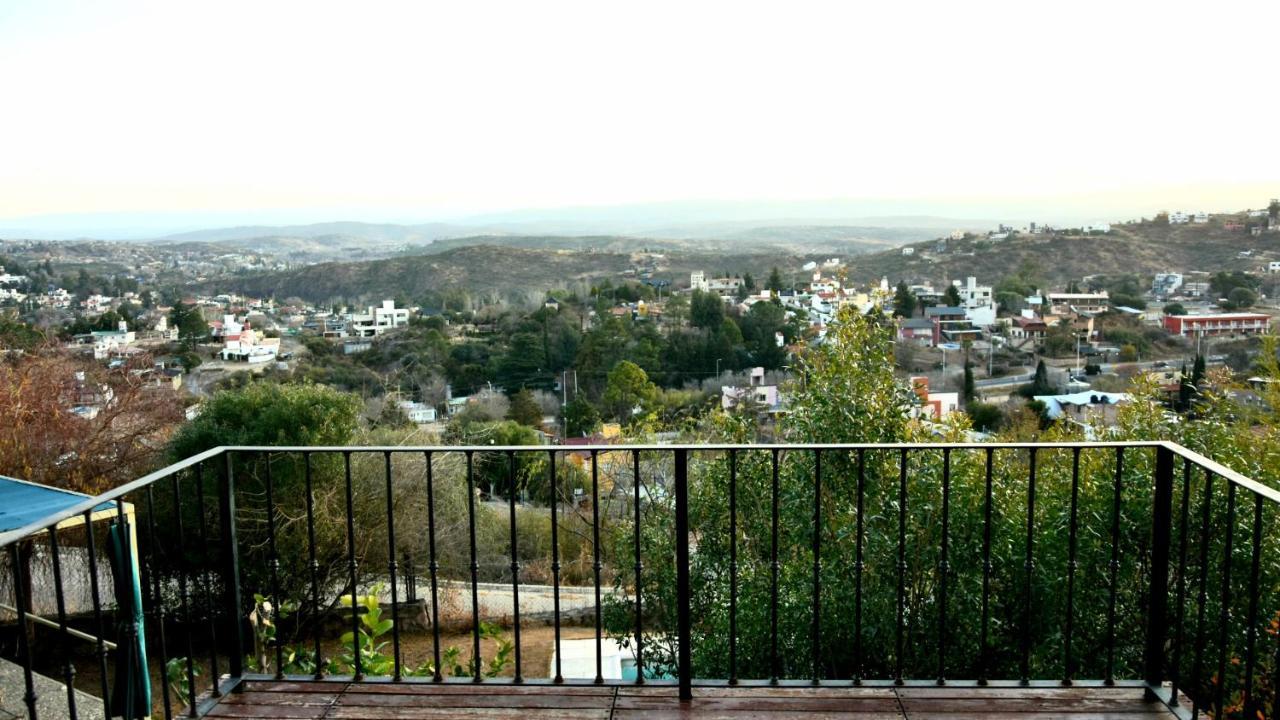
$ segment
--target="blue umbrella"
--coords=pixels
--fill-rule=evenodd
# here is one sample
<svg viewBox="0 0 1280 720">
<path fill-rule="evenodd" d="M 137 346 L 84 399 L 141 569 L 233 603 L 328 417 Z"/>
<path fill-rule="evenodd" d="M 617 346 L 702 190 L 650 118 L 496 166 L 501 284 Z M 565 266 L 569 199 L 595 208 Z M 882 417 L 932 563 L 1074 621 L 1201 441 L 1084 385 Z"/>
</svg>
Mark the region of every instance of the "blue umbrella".
<svg viewBox="0 0 1280 720">
<path fill-rule="evenodd" d="M 110 716 L 135 719 L 148 717 L 151 713 L 151 688 L 145 646 L 144 618 L 139 575 L 130 547 L 131 532 L 127 521 L 117 520 L 110 524 L 108 550 L 113 575 L 118 611 L 117 633 L 118 640 L 115 656 L 115 679 Z"/>
</svg>

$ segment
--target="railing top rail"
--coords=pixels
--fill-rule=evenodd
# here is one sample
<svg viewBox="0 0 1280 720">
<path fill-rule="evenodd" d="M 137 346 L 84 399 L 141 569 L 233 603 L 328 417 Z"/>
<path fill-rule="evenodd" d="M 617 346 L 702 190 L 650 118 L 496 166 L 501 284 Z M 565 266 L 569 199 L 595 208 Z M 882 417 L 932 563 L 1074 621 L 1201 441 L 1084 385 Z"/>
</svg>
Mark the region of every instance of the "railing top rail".
<svg viewBox="0 0 1280 720">
<path fill-rule="evenodd" d="M 1164 445 L 1177 455 L 1187 459 L 1205 469 L 1241 487 L 1274 503 L 1280 503 L 1280 492 L 1246 476 L 1196 452 L 1186 448 L 1176 443 L 1166 442 Z"/>
<path fill-rule="evenodd" d="M 1215 461 L 1175 443 L 1166 441 L 1096 441 L 1091 442 L 933 443 L 826 443 L 804 444 L 785 443 L 767 444 L 637 444 L 502 446 L 403 446 L 220 446 L 192 456 L 22 527 L 0 533 L 0 547 L 4 547 L 74 516 L 81 515 L 103 503 L 118 500 L 155 482 L 228 452 L 279 453 L 433 453 L 450 454 L 488 452 L 538 453 L 543 452 L 589 452 L 606 453 L 629 452 L 668 452 L 680 450 L 693 452 L 753 451 L 944 450 L 1066 449 L 1162 447 L 1235 484 L 1280 505 L 1280 492 L 1247 477 Z"/>
<path fill-rule="evenodd" d="M 84 500 L 63 510 L 46 516 L 28 525 L 0 533 L 0 549 L 29 536 L 55 526 L 64 520 L 81 515 L 104 503 L 118 500 L 131 493 L 144 488 L 159 480 L 222 454 L 226 448 L 218 447 L 197 454 L 153 472 L 101 494 Z"/>
<path fill-rule="evenodd" d="M 679 450 L 694 452 L 741 451 L 761 451 L 864 450 L 1019 449 L 1125 448 L 1165 446 L 1169 444 L 1162 441 L 1083 441 L 1078 442 L 941 442 L 891 443 L 809 443 L 689 444 L 685 443 L 560 445 L 445 445 L 423 446 L 397 445 L 389 446 L 226 446 L 220 449 L 231 452 L 332 453 L 430 452 L 434 453 L 499 452 L 547 453 L 552 452 L 668 452 Z"/>
</svg>

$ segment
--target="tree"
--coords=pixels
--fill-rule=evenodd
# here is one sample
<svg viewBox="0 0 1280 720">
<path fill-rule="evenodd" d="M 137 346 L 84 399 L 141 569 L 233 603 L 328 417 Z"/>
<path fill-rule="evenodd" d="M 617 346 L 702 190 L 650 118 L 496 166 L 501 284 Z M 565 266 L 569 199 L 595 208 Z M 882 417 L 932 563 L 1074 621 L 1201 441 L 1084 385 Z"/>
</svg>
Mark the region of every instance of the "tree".
<svg viewBox="0 0 1280 720">
<path fill-rule="evenodd" d="M 775 265 L 771 270 L 766 284 L 766 288 L 775 294 L 780 293 L 783 289 L 783 282 L 778 269 Z"/>
<path fill-rule="evenodd" d="M 917 301 L 916 297 L 912 294 L 904 281 L 900 281 L 896 289 L 893 303 L 894 307 L 893 312 L 894 316 L 899 317 L 914 317 Z"/>
<path fill-rule="evenodd" d="M 599 428 L 601 418 L 598 410 L 585 396 L 578 395 L 564 407 L 563 412 L 566 437 L 581 437 L 591 435 Z"/>
<path fill-rule="evenodd" d="M 357 430 L 361 404 L 358 397 L 326 386 L 254 382 L 238 390 L 217 392 L 205 402 L 199 415 L 180 429 L 171 442 L 169 448 L 171 458 L 176 461 L 222 445 L 348 445 Z"/>
<path fill-rule="evenodd" d="M 1134 344 L 1126 344 L 1121 347 L 1118 356 L 1119 362 L 1135 362 L 1139 359 L 1138 350 Z"/>
<path fill-rule="evenodd" d="M 1227 296 L 1227 302 L 1222 304 L 1224 308 L 1233 310 L 1246 309 L 1250 307 L 1256 303 L 1258 298 L 1257 294 L 1249 288 L 1240 286 L 1232 289 Z"/>
<path fill-rule="evenodd" d="M 976 389 L 973 371 L 973 367 L 972 363 L 966 362 L 964 366 L 963 397 L 967 405 L 976 398 Z"/>
<path fill-rule="evenodd" d="M 649 379 L 644 370 L 634 363 L 625 360 L 620 362 L 609 372 L 605 391 L 603 397 L 603 403 L 608 414 L 619 422 L 628 422 L 651 407 L 657 396 L 657 388 Z"/>
<path fill-rule="evenodd" d="M 947 288 L 943 295 L 942 301 L 945 306 L 952 307 L 957 307 L 961 305 L 962 301 L 957 287 L 953 284 L 947 286 Z"/>
<path fill-rule="evenodd" d="M 717 294 L 695 290 L 692 295 L 690 310 L 691 325 L 705 329 L 715 329 L 720 327 L 724 319 L 724 303 Z"/>
<path fill-rule="evenodd" d="M 542 425 L 542 411 L 531 390 L 524 388 L 515 393 L 512 397 L 506 418 L 522 425 L 536 428 Z"/>
<path fill-rule="evenodd" d="M 1044 361 L 1040 360 L 1037 365 L 1033 379 L 1031 383 L 1020 388 L 1016 391 L 1019 396 L 1030 398 L 1039 395 L 1048 395 L 1056 393 L 1056 389 L 1049 380 L 1047 367 Z"/>
<path fill-rule="evenodd" d="M 209 336 L 209 327 L 198 307 L 177 301 L 173 306 L 169 319 L 170 325 L 178 330 L 179 340 L 191 347 Z"/>
<path fill-rule="evenodd" d="M 756 288 L 755 280 L 751 273 L 745 273 L 743 277 L 743 286 L 749 293 L 754 291 Z"/>
<path fill-rule="evenodd" d="M 0 366 L 0 416 L 6 419 L 0 429 L 0 474 L 89 494 L 98 494 L 153 470 L 163 459 L 162 448 L 169 429 L 183 422 L 182 406 L 171 386 L 153 386 L 142 371 L 151 367 L 150 359 L 142 358 L 114 371 L 95 363 L 85 362 L 58 349 L 32 349 L 28 352 L 11 354 Z"/>
<path fill-rule="evenodd" d="M 1188 314 L 1185 308 L 1181 303 L 1175 302 L 1166 304 L 1163 308 L 1163 314 L 1170 316 L 1179 316 Z"/>
</svg>

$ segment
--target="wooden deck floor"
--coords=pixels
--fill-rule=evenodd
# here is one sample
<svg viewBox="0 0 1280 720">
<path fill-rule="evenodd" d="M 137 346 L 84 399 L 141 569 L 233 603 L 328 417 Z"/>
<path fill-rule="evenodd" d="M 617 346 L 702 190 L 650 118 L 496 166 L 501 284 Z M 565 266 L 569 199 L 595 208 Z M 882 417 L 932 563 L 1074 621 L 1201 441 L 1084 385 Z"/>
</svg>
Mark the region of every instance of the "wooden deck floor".
<svg viewBox="0 0 1280 720">
<path fill-rule="evenodd" d="M 990 717 L 1014 720 L 1158 720 L 1177 717 L 1160 704 L 1144 701 L 1141 688 L 965 688 L 935 687 L 829 688 L 784 687 L 770 688 L 698 688 L 691 703 L 681 705 L 672 687 L 523 686 L 276 682 L 250 681 L 238 692 L 226 696 L 205 715 L 209 718 L 284 718 L 369 720 L 441 718 L 486 718 L 659 720 L 682 718 L 734 720 L 817 720 L 836 717 L 851 720 L 963 720 Z"/>
</svg>

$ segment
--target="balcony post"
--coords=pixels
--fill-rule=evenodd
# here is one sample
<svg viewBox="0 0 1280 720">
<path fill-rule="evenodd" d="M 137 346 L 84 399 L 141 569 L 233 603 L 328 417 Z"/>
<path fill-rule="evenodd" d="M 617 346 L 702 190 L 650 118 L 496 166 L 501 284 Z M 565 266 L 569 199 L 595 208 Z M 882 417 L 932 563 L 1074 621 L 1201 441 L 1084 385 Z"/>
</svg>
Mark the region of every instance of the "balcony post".
<svg viewBox="0 0 1280 720">
<path fill-rule="evenodd" d="M 1152 518 L 1152 537 L 1151 581 L 1149 590 L 1146 643 L 1144 653 L 1144 681 L 1147 685 L 1147 695 L 1152 696 L 1163 684 L 1164 653 L 1167 625 L 1167 605 L 1168 597 L 1174 467 L 1173 451 L 1164 444 L 1156 448 L 1156 458 Z"/>
<path fill-rule="evenodd" d="M 688 451 L 684 449 L 674 449 L 675 475 L 675 534 L 678 614 L 677 621 L 677 671 L 679 686 L 679 697 L 682 702 L 692 700 L 691 677 L 691 615 L 690 604 L 691 588 L 689 564 L 688 469 Z"/>
<path fill-rule="evenodd" d="M 223 566 L 226 608 L 231 617 L 233 634 L 230 641 L 228 671 L 231 678 L 236 679 L 243 676 L 244 645 L 243 640 L 243 622 L 237 530 L 235 521 L 236 507 L 234 494 L 233 459 L 230 451 L 223 451 L 224 462 L 223 471 L 219 477 L 219 515 L 221 539 L 223 544 Z M 216 685 L 218 678 L 212 678 Z"/>
</svg>

